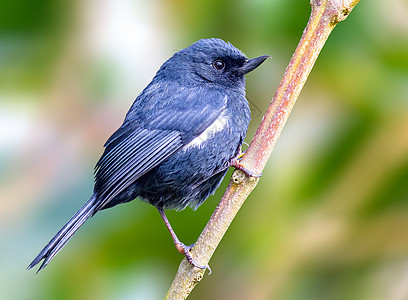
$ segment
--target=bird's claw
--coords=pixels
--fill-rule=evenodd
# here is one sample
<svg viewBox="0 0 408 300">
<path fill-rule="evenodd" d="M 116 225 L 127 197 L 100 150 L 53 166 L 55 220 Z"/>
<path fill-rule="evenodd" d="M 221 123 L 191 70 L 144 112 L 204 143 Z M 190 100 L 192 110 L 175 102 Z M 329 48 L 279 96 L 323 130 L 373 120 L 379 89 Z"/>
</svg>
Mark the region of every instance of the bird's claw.
<svg viewBox="0 0 408 300">
<path fill-rule="evenodd" d="M 191 254 L 191 251 L 195 244 L 196 243 L 190 244 L 192 245 L 187 246 L 182 243 L 181 243 L 177 245 L 176 246 L 177 250 L 186 257 L 187 261 L 193 266 L 195 267 L 203 270 L 208 269 L 209 271 L 209 276 L 212 272 L 212 271 L 208 264 L 205 266 L 199 265 L 193 258 Z"/>
<path fill-rule="evenodd" d="M 262 176 L 262 173 L 256 173 L 250 170 L 240 162 L 245 152 L 241 152 L 231 161 L 230 166 L 240 170 L 246 174 L 251 177 L 258 178 Z"/>
</svg>

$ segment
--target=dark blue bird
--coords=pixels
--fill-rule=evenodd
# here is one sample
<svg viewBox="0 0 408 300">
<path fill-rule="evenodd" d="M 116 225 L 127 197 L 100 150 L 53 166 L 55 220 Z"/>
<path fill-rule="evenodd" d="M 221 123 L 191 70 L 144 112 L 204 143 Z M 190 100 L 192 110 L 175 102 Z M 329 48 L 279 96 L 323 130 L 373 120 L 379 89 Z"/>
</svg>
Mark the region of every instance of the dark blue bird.
<svg viewBox="0 0 408 300">
<path fill-rule="evenodd" d="M 200 268 L 205 268 L 196 264 L 190 254 L 191 246 L 186 246 L 178 240 L 164 213 L 164 209 L 174 209 L 181 210 L 188 206 L 197 209 L 220 184 L 230 166 L 238 167 L 245 171 L 245 167 L 239 164 L 239 157 L 250 119 L 250 110 L 245 95 L 245 74 L 257 68 L 268 56 L 249 59 L 240 51 L 229 43 L 214 38 L 200 40 L 188 47 L 176 53 L 162 65 L 151 82 L 136 99 L 129 110 L 122 125 L 106 142 L 104 153 L 96 165 L 94 193 L 88 201 L 67 223 L 43 249 L 27 268 L 30 269 L 43 260 L 38 271 L 44 268 L 86 220 L 100 210 L 104 209 L 139 198 L 155 206 L 159 211 L 169 230 L 178 251 L 185 255 L 191 264 Z"/>
</svg>

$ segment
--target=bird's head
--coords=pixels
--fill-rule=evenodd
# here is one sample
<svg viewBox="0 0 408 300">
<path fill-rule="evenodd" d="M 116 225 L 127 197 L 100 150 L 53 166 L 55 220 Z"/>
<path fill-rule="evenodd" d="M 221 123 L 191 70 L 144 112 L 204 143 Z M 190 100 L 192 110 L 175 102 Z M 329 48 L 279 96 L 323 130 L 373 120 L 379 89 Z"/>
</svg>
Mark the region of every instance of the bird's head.
<svg viewBox="0 0 408 300">
<path fill-rule="evenodd" d="M 222 86 L 222 87 L 243 89 L 245 85 L 244 75 L 255 69 L 266 60 L 269 56 L 266 55 L 251 59 L 249 59 L 238 49 L 231 44 L 217 38 L 203 39 L 196 42 L 190 46 L 181 50 L 175 54 L 162 66 L 159 72 L 167 78 L 181 80 L 187 84 L 198 84 L 209 83 Z"/>
</svg>

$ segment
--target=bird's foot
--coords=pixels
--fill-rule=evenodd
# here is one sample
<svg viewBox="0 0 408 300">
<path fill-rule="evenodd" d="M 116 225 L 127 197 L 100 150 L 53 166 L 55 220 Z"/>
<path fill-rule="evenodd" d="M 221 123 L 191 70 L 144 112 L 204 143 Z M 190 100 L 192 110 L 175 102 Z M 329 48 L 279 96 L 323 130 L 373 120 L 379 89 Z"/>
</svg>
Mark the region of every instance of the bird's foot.
<svg viewBox="0 0 408 300">
<path fill-rule="evenodd" d="M 233 158 L 230 164 L 230 166 L 240 170 L 246 174 L 251 177 L 258 178 L 262 176 L 262 173 L 256 173 L 250 170 L 240 162 L 245 152 L 241 152 L 234 158 Z"/>
<path fill-rule="evenodd" d="M 198 264 L 193 258 L 191 254 L 191 250 L 194 246 L 196 244 L 192 244 L 188 246 L 180 242 L 176 244 L 175 244 L 177 251 L 185 256 L 188 262 L 195 267 L 199 268 L 200 269 L 208 269 L 210 274 L 213 272 L 209 266 L 210 265 L 203 266 Z"/>
<path fill-rule="evenodd" d="M 191 250 L 194 246 L 194 244 L 187 246 L 181 242 L 180 241 L 171 226 L 164 212 L 163 207 L 157 207 L 158 210 L 162 218 L 172 237 L 175 246 L 178 252 L 184 255 L 187 259 L 190 264 L 200 269 L 209 269 L 209 274 L 211 274 L 211 269 L 208 265 L 204 266 L 200 265 L 194 261 L 191 254 Z"/>
</svg>

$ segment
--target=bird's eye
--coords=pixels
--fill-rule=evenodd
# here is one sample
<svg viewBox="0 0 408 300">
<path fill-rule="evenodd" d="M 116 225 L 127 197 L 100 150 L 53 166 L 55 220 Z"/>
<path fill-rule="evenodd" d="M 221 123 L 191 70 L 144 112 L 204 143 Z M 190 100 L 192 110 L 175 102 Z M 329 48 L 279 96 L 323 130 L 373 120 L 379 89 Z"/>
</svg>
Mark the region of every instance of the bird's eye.
<svg viewBox="0 0 408 300">
<path fill-rule="evenodd" d="M 222 60 L 218 59 L 214 61 L 213 65 L 215 69 L 220 70 L 224 69 L 225 65 L 225 64 Z"/>
</svg>

